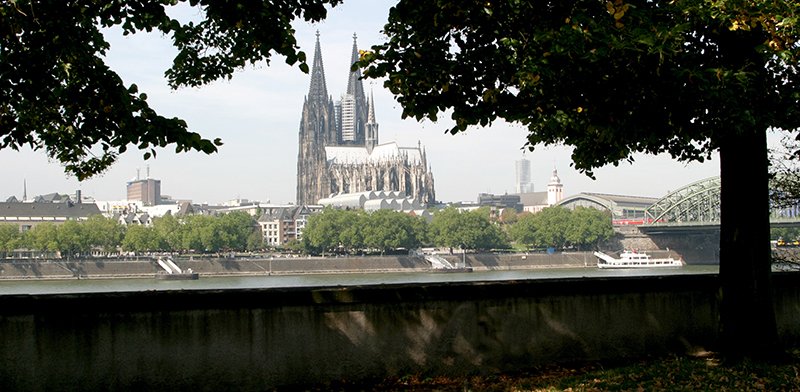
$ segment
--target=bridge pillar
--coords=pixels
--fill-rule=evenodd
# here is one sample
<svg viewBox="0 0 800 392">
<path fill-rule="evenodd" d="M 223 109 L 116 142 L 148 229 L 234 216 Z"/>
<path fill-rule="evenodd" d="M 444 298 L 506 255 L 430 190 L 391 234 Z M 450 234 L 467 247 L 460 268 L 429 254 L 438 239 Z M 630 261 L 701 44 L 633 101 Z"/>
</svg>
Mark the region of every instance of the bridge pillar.
<svg viewBox="0 0 800 392">
<path fill-rule="evenodd" d="M 609 246 L 610 249 L 637 249 L 645 251 L 664 251 L 669 250 L 675 252 L 689 264 L 719 264 L 719 226 L 655 227 L 631 226 L 615 227 L 616 237 Z"/>
</svg>

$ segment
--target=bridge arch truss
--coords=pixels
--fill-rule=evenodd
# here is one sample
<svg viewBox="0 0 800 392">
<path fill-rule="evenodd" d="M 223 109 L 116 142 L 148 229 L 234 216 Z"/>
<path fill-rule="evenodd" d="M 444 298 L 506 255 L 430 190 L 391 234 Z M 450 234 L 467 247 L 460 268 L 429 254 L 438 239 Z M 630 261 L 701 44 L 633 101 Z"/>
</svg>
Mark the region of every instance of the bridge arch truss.
<svg viewBox="0 0 800 392">
<path fill-rule="evenodd" d="M 720 219 L 720 177 L 716 176 L 692 183 L 668 194 L 646 209 L 645 214 L 647 219 L 651 224 L 702 223 L 718 223 Z"/>
</svg>

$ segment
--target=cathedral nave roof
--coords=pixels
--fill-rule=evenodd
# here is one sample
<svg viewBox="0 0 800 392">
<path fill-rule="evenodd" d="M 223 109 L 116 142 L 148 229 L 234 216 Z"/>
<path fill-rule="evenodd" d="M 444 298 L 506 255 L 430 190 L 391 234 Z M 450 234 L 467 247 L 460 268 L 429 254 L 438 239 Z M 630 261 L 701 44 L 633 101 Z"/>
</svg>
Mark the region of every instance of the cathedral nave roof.
<svg viewBox="0 0 800 392">
<path fill-rule="evenodd" d="M 422 153 L 419 147 L 399 147 L 396 142 L 389 142 L 375 147 L 370 155 L 366 147 L 358 146 L 325 146 L 326 158 L 329 162 L 341 164 L 360 164 L 386 162 L 400 158 L 407 159 L 408 163 L 417 164 L 422 163 Z"/>
</svg>

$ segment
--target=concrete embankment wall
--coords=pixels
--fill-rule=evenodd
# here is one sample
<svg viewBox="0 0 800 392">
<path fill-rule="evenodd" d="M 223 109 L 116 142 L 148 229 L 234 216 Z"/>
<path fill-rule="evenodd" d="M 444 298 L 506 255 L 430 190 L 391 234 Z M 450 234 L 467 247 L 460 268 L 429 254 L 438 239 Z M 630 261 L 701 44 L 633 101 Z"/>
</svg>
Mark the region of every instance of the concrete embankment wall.
<svg viewBox="0 0 800 392">
<path fill-rule="evenodd" d="M 540 268 L 558 268 L 591 267 L 596 265 L 597 259 L 592 252 L 559 252 L 554 254 L 539 253 L 524 254 L 520 253 L 510 254 L 468 254 L 464 255 L 456 254 L 442 256 L 452 263 L 465 260 L 467 266 L 480 270 L 506 270 Z M 677 258 L 682 257 L 674 251 L 654 250 L 647 253 L 654 258 L 672 257 Z"/>
<path fill-rule="evenodd" d="M 5 261 L 0 264 L 0 279 L 74 279 L 79 277 L 100 278 L 152 277 L 159 269 L 154 262 L 148 259 L 143 259 L 136 261 L 122 261 L 98 259 L 88 260 L 71 261 L 61 260 L 25 260 Z"/>
<path fill-rule="evenodd" d="M 376 272 L 431 269 L 425 259 L 405 256 L 386 256 L 382 257 L 300 258 L 259 258 L 249 259 L 239 258 L 235 259 L 217 258 L 176 258 L 175 263 L 183 270 L 189 269 L 207 276 L 245 275 L 322 273 Z M 44 261 L 20 260 L 0 262 L 0 279 L 57 279 L 92 278 L 96 279 L 142 277 L 151 278 L 162 269 L 155 263 L 155 258 L 141 258 L 137 260 L 91 259 L 73 261 L 55 260 Z"/>
<path fill-rule="evenodd" d="M 430 264 L 421 257 L 399 256 L 350 256 L 352 257 L 300 258 L 195 258 L 179 257 L 174 260 L 181 269 L 189 269 L 207 276 L 318 273 L 378 272 L 417 271 L 431 269 Z M 160 270 L 152 258 L 142 258 L 137 260 L 93 259 L 70 261 L 59 260 L 45 261 L 17 260 L 12 262 L 7 261 L 0 263 L 0 279 L 72 279 L 77 277 L 102 279 L 109 278 L 151 277 Z M 596 264 L 596 259 L 591 252 L 565 252 L 552 254 L 537 253 L 525 254 L 465 254 L 441 255 L 451 263 L 466 261 L 466 266 L 479 270 L 512 270 L 516 269 L 590 267 Z M 674 252 L 654 251 L 648 253 L 654 257 L 681 257 Z"/>
<path fill-rule="evenodd" d="M 716 275 L 678 276 L 495 282 L 437 283 L 303 289 L 297 288 L 16 296 L 0 296 L 0 390 L 106 390 L 111 389 L 166 390 L 265 390 L 346 379 L 353 381 L 416 374 L 424 376 L 455 375 L 509 371 L 557 361 L 592 360 L 699 350 L 712 346 L 717 337 Z M 796 345 L 800 338 L 800 274 L 775 275 L 777 316 L 782 340 Z"/>
</svg>

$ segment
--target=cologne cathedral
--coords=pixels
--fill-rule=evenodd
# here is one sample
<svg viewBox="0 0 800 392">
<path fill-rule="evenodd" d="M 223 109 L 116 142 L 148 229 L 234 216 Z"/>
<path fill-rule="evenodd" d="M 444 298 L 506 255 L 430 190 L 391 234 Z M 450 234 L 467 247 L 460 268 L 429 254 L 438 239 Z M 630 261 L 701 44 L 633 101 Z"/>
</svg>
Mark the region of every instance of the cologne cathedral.
<svg viewBox="0 0 800 392">
<path fill-rule="evenodd" d="M 317 35 L 309 92 L 304 102 L 299 133 L 299 147 L 297 169 L 297 205 L 317 204 L 319 200 L 340 194 L 374 191 L 399 191 L 423 204 L 435 202 L 433 175 L 427 164 L 426 152 L 420 144 L 414 147 L 400 147 L 396 142 L 380 143 L 373 98 L 367 99 L 362 85 L 360 69 L 349 73 L 346 93 L 336 102 L 328 95 L 318 33 Z M 355 34 L 350 64 L 359 60 Z"/>
</svg>

